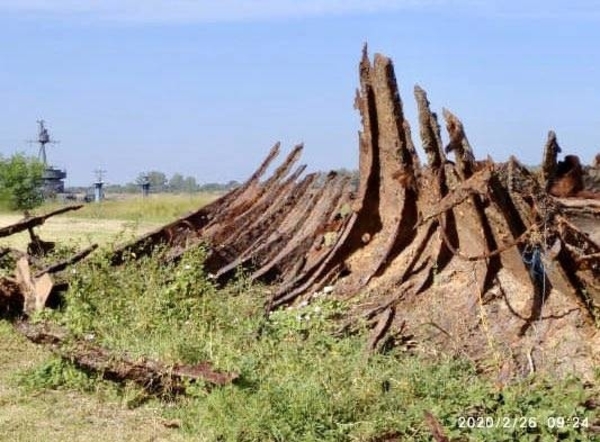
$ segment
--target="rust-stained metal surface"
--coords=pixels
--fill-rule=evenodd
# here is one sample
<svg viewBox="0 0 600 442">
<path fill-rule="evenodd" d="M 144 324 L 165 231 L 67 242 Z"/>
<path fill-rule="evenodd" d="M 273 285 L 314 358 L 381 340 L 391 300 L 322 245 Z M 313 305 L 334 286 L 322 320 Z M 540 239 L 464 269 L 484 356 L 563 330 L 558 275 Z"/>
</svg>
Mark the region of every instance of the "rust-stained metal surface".
<svg viewBox="0 0 600 442">
<path fill-rule="evenodd" d="M 363 122 L 359 137 L 359 184 L 355 189 L 347 177 L 336 174 L 305 173 L 305 166 L 295 167 L 304 146 L 296 146 L 268 178 L 264 177 L 281 149 L 278 143 L 246 183 L 212 203 L 115 251 L 112 264 L 119 265 L 126 255 L 134 258 L 151 252 L 160 243 L 169 248 L 168 259 L 178 259 L 187 249 L 204 245 L 209 251 L 205 265 L 219 283 L 226 283 L 242 267 L 252 279 L 273 285 L 265 302 L 267 311 L 296 302 L 300 297 L 308 301 L 317 292 L 357 302 L 349 321 L 361 316 L 377 326 L 369 345 L 375 349 L 386 333 L 401 329 L 428 347 L 457 352 L 474 358 L 498 361 L 500 372 L 522 374 L 547 367 L 565 373 L 576 359 L 580 375 L 599 362 L 594 346 L 600 345 L 597 325 L 600 319 L 600 245 L 571 218 L 576 210 L 597 221 L 596 207 L 585 202 L 586 193 L 581 193 L 581 164 L 570 156 L 559 162 L 560 149 L 553 131 L 549 133 L 542 159 L 541 173 L 532 173 L 514 158 L 500 164 L 489 158 L 478 162 L 460 118 L 443 108 L 448 142 L 444 144 L 437 116 L 431 109 L 425 90 L 416 85 L 414 92 L 418 110 L 419 134 L 426 161 L 419 159 L 403 109 L 392 60 L 377 53 L 371 62 L 365 47 L 359 66 L 360 86 L 354 102 Z M 585 201 L 575 208 L 556 199 L 554 195 L 579 197 Z"/>
</svg>

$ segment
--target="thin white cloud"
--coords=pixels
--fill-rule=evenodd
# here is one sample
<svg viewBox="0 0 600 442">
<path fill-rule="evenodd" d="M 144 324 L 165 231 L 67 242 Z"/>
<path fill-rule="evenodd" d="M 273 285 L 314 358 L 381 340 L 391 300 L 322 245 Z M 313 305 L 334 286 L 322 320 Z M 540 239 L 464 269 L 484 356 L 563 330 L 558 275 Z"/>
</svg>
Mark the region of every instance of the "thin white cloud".
<svg viewBox="0 0 600 442">
<path fill-rule="evenodd" d="M 434 9 L 442 4 L 449 4 L 452 0 L 219 0 L 109 0 L 96 1 L 84 0 L 0 0 L 0 12 L 4 12 L 28 16 L 46 15 L 51 18 L 68 18 L 74 16 L 87 19 L 108 21 L 155 22 L 208 22 L 264 20 L 280 18 L 382 12 L 406 10 Z"/>
<path fill-rule="evenodd" d="M 511 18 L 532 20 L 539 19 L 564 19 L 587 20 L 595 20 L 600 18 L 600 3 L 595 1 L 585 0 L 572 0 L 568 1 L 560 0 L 530 0 L 526 1 L 508 0 L 490 0 L 473 3 L 474 10 L 481 15 L 499 18 Z"/>
<path fill-rule="evenodd" d="M 538 19 L 558 19 L 595 20 L 600 18 L 600 3 L 587 0 L 532 0 L 528 1 L 516 0 L 0 0 L 0 12 L 33 18 L 76 19 L 84 21 L 158 23 L 236 22 L 333 15 L 381 13 L 400 11 L 421 11 L 454 14 L 469 14 L 495 18 Z"/>
</svg>

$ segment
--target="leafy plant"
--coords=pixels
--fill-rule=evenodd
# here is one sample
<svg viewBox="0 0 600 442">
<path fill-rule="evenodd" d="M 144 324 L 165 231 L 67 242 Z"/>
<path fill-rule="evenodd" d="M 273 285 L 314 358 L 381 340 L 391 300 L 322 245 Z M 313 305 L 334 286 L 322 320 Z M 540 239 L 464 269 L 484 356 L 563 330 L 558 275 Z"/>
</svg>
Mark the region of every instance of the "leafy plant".
<svg viewBox="0 0 600 442">
<path fill-rule="evenodd" d="M 44 166 L 40 161 L 32 157 L 28 157 L 21 153 L 17 153 L 8 158 L 4 158 L 0 157 L 0 200 L 4 202 L 11 210 L 28 210 L 38 206 L 43 202 L 43 197 L 41 189 Z"/>
</svg>

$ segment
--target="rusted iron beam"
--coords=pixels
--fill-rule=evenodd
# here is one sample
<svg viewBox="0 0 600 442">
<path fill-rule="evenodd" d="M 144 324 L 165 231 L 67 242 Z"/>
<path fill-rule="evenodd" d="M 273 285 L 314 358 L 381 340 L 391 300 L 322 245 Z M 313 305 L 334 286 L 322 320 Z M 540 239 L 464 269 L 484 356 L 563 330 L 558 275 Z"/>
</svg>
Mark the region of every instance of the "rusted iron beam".
<svg viewBox="0 0 600 442">
<path fill-rule="evenodd" d="M 312 265 L 319 260 L 317 255 L 327 248 L 325 235 L 338 235 L 335 229 L 327 230 L 336 216 L 341 216 L 340 209 L 340 201 L 348 190 L 347 186 L 348 182 L 347 178 L 339 177 L 331 173 L 320 191 L 315 193 L 305 212 L 294 218 L 297 222 L 290 233 L 277 237 L 281 246 L 270 251 L 268 261 L 263 263 L 262 267 L 252 274 L 252 279 L 265 279 L 272 282 L 276 277 L 286 283 L 303 271 L 304 267 Z M 300 262 L 305 264 L 299 269 L 294 264 Z"/>
<path fill-rule="evenodd" d="M 149 393 L 169 396 L 186 392 L 186 383 L 200 381 L 215 386 L 227 385 L 239 377 L 237 373 L 224 373 L 215 371 L 209 361 L 193 365 L 176 364 L 170 365 L 148 359 L 133 358 L 126 354 L 118 354 L 85 341 L 72 341 L 66 331 L 58 327 L 51 327 L 45 323 L 35 324 L 24 321 L 15 322 L 15 329 L 21 334 L 34 343 L 49 345 L 52 351 L 85 371 L 99 374 L 105 379 L 118 382 L 133 381 Z"/>
<path fill-rule="evenodd" d="M 250 195 L 254 194 L 261 178 L 280 152 L 280 144 L 276 143 L 271 149 L 269 153 L 258 168 L 243 185 L 231 191 L 193 213 L 148 233 L 137 239 L 115 250 L 111 258 L 112 265 L 119 265 L 123 263 L 126 257 L 131 258 L 137 258 L 152 253 L 155 247 L 161 244 L 172 246 L 176 244 L 184 244 L 191 239 L 198 239 L 200 231 L 212 222 L 217 222 L 226 211 L 234 211 L 238 205 L 243 203 L 250 199 Z"/>
<path fill-rule="evenodd" d="M 437 115 L 430 110 L 430 104 L 427 98 L 426 91 L 417 85 L 414 88 L 414 94 L 418 109 L 418 113 L 420 134 L 423 149 L 428 159 L 428 165 L 433 169 L 438 171 L 447 160 L 444 153 L 439 124 L 437 119 Z"/>
<path fill-rule="evenodd" d="M 554 131 L 548 131 L 547 141 L 544 148 L 541 173 L 542 184 L 546 191 L 550 191 L 556 174 L 558 159 L 558 155 L 562 150 L 559 145 Z"/>
<path fill-rule="evenodd" d="M 463 180 L 469 177 L 473 174 L 475 167 L 475 159 L 473 151 L 466 136 L 462 122 L 451 112 L 447 109 L 443 108 L 443 116 L 446 122 L 446 126 L 450 140 L 449 144 L 445 148 L 446 153 L 455 152 L 455 156 L 458 173 Z"/>
<path fill-rule="evenodd" d="M 314 179 L 314 174 L 310 175 L 299 184 L 296 182 L 307 166 L 302 165 L 283 182 L 264 193 L 260 200 L 256 201 L 252 208 L 235 218 L 230 219 L 221 225 L 219 230 L 211 235 L 210 239 L 211 243 L 216 244 L 220 247 L 230 247 L 234 249 L 233 253 L 238 254 L 248 247 L 248 242 L 252 242 L 269 229 L 273 228 L 273 223 L 265 223 L 264 221 L 275 214 L 291 200 L 292 204 L 303 194 Z M 294 195 L 297 191 L 299 195 Z"/>
<path fill-rule="evenodd" d="M 0 237 L 6 237 L 14 234 L 43 224 L 48 218 L 71 211 L 77 210 L 83 207 L 83 205 L 74 205 L 70 206 L 67 206 L 42 215 L 27 217 L 11 225 L 1 228 L 0 229 Z"/>
<path fill-rule="evenodd" d="M 245 266 L 251 261 L 254 266 L 260 266 L 263 259 L 263 251 L 271 246 L 272 235 L 281 230 L 281 225 L 288 215 L 296 209 L 308 194 L 311 186 L 316 178 L 316 174 L 309 174 L 299 183 L 295 183 L 295 178 L 286 184 L 277 192 L 264 202 L 264 206 L 260 206 L 260 211 L 256 212 L 256 217 L 248 219 L 245 223 L 240 224 L 237 229 L 232 229 L 232 233 L 228 240 L 218 245 L 219 249 L 225 249 L 229 258 L 228 263 L 220 268 L 216 273 L 217 278 L 221 279 L 232 273 L 234 269 L 241 265 Z M 219 251 L 223 257 L 223 251 Z"/>
<path fill-rule="evenodd" d="M 59 272 L 67 268 L 67 267 L 80 261 L 86 257 L 91 253 L 98 248 L 98 244 L 92 244 L 92 245 L 61 261 L 48 266 L 41 270 L 36 273 L 34 277 L 40 277 L 46 273 L 51 274 Z"/>
</svg>

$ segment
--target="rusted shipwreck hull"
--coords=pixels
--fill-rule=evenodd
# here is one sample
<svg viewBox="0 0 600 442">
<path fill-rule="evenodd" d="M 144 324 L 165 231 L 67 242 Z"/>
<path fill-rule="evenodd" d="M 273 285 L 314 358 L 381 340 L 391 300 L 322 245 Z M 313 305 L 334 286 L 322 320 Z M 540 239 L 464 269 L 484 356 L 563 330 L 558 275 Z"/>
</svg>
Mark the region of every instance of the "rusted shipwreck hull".
<svg viewBox="0 0 600 442">
<path fill-rule="evenodd" d="M 585 354 L 586 364 L 595 358 L 592 348 L 600 342 L 596 326 L 600 312 L 600 246 L 569 220 L 572 209 L 549 193 L 558 186 L 557 156 L 560 151 L 554 133 L 550 132 L 540 175 L 531 173 L 514 158 L 507 162 L 477 161 L 460 119 L 446 109 L 443 113 L 449 141 L 444 146 L 436 113 L 431 112 L 425 91 L 418 86 L 413 90 L 418 107 L 419 132 L 426 161 L 418 157 L 404 113 L 391 60 L 377 53 L 371 63 L 365 49 L 359 68 L 360 84 L 355 103 L 364 125 L 359 138 L 359 186 L 354 189 L 348 177 L 333 173 L 301 175 L 305 166 L 294 168 L 303 146 L 297 146 L 267 180 L 262 177 L 281 149 L 277 144 L 251 178 L 239 188 L 196 212 L 125 246 L 114 255 L 116 264 L 127 254 L 139 255 L 148 252 L 159 242 L 171 247 L 173 260 L 188 248 L 206 243 L 211 251 L 206 267 L 219 281 L 226 281 L 240 265 L 250 272 L 251 278 L 276 285 L 275 294 L 265 301 L 269 310 L 315 294 L 327 286 L 332 296 L 356 301 L 354 313 L 379 324 L 377 333 L 401 329 L 430 342 L 483 358 L 492 355 L 503 365 L 503 372 L 530 371 L 551 365 L 569 371 L 575 353 Z M 597 222 L 598 212 L 591 204 L 587 209 Z M 380 339 L 373 339 L 371 345 L 376 348 Z M 446 158 L 452 152 L 455 161 Z"/>
<path fill-rule="evenodd" d="M 461 121 L 450 110 L 442 110 L 449 142 L 443 143 L 437 115 L 431 111 L 425 91 L 416 85 L 414 94 L 418 107 L 418 127 L 424 158 L 419 158 L 403 108 L 391 60 L 377 53 L 371 62 L 365 48 L 359 68 L 360 84 L 355 103 L 363 121 L 359 139 L 359 184 L 354 186 L 350 177 L 333 173 L 304 173 L 305 165 L 296 166 L 304 146 L 296 146 L 268 178 L 264 176 L 281 151 L 277 143 L 257 170 L 243 185 L 193 213 L 148 234 L 114 252 L 113 265 L 151 253 L 158 244 L 168 248 L 167 259 L 174 260 L 191 247 L 206 246 L 210 250 L 205 267 L 220 283 L 229 280 L 241 266 L 252 278 L 274 286 L 265 302 L 266 312 L 325 291 L 327 295 L 349 300 L 353 307 L 345 330 L 351 330 L 356 319 L 365 318 L 375 326 L 368 346 L 371 351 L 409 334 L 426 351 L 455 351 L 482 363 L 493 362 L 500 376 L 543 370 L 588 374 L 599 359 L 594 350 L 600 342 L 597 325 L 600 313 L 600 246 L 573 221 L 573 211 L 583 211 L 596 224 L 600 215 L 598 208 L 585 202 L 575 207 L 557 193 L 573 174 L 558 162 L 559 147 L 554 132 L 550 132 L 542 158 L 542 171 L 535 175 L 513 158 L 507 162 L 477 161 Z M 598 196 L 582 192 L 576 184 L 578 198 Z"/>
</svg>

